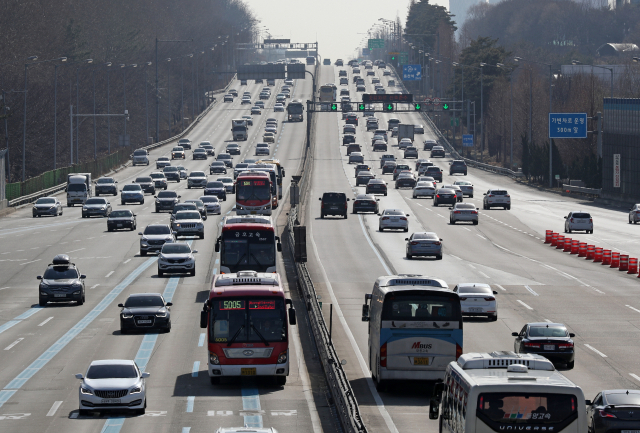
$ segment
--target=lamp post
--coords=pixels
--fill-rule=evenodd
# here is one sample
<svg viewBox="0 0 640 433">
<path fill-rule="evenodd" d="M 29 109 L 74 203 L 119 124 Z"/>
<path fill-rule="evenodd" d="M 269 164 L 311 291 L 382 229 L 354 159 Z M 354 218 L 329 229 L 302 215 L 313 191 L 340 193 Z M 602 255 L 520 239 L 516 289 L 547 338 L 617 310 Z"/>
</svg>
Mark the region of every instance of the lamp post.
<svg viewBox="0 0 640 433">
<path fill-rule="evenodd" d="M 510 75 L 510 169 L 513 170 L 513 78 L 512 74 L 514 69 L 506 67 L 503 63 L 496 63 L 496 67 L 508 70 Z"/>
<path fill-rule="evenodd" d="M 54 64 L 54 163 L 53 165 L 54 171 L 57 167 L 57 68 L 61 65 L 57 64 Z M 62 57 L 58 59 L 63 62 L 67 61 L 67 57 Z"/>
<path fill-rule="evenodd" d="M 170 65 L 168 65 L 167 76 L 167 83 L 168 105 L 168 112 L 169 118 L 168 120 L 169 136 L 171 136 L 172 124 L 172 113 L 171 104 L 170 83 Z M 168 58 L 164 60 L 167 62 L 170 63 L 172 59 Z"/>
<path fill-rule="evenodd" d="M 609 70 L 611 74 L 610 78 L 610 96 L 611 100 L 613 98 L 614 72 L 613 68 L 609 68 L 604 66 L 598 65 L 584 65 L 587 66 L 591 66 L 592 70 L 592 76 L 593 74 L 593 68 L 596 67 L 604 69 Z M 582 65 L 582 63 L 576 60 L 572 60 L 572 65 Z M 634 57 L 634 61 L 636 61 L 635 59 Z"/>
<path fill-rule="evenodd" d="M 76 133 L 76 157 L 75 159 L 77 164 L 79 161 L 79 126 L 80 122 L 76 120 L 76 127 L 75 125 Z M 79 73 L 80 65 L 76 69 L 76 110 L 79 111 Z M 93 64 L 93 59 L 86 59 L 79 63 Z M 73 154 L 72 157 L 73 160 Z"/>
<path fill-rule="evenodd" d="M 149 122 L 148 99 L 148 67 L 152 65 L 152 62 L 145 62 L 144 65 L 145 77 L 144 75 L 145 81 L 145 102 L 146 124 L 146 131 L 145 144 L 150 144 L 148 143 L 149 137 Z"/>
<path fill-rule="evenodd" d="M 132 64 L 128 65 L 122 64 L 120 66 L 123 72 L 123 96 L 124 108 L 124 112 L 127 112 L 126 103 L 126 68 L 136 68 L 138 64 Z M 127 146 L 127 119 L 128 118 L 124 117 L 124 127 L 123 142 L 123 146 Z M 129 143 L 130 146 L 130 140 Z"/>
</svg>

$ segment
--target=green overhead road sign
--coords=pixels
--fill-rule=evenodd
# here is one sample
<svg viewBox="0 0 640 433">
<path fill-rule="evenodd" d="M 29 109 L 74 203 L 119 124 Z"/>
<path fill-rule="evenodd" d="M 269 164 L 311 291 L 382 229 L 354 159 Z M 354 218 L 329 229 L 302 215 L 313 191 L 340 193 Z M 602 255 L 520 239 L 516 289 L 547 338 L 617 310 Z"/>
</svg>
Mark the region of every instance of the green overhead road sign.
<svg viewBox="0 0 640 433">
<path fill-rule="evenodd" d="M 399 63 L 402 64 L 407 64 L 408 62 L 408 53 L 406 52 L 400 52 L 399 55 Z"/>
<path fill-rule="evenodd" d="M 369 39 L 368 42 L 368 47 L 369 49 L 384 48 L 384 39 Z"/>
</svg>

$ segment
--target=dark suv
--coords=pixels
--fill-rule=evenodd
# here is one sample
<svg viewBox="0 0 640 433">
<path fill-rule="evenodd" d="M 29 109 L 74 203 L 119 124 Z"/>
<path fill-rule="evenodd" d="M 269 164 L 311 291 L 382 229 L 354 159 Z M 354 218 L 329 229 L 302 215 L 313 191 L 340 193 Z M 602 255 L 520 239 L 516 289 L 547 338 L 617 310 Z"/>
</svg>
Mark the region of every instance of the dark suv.
<svg viewBox="0 0 640 433">
<path fill-rule="evenodd" d="M 323 220 L 326 215 L 342 216 L 346 219 L 348 214 L 348 210 L 347 203 L 350 199 L 346 197 L 346 194 L 341 192 L 325 192 L 321 198 L 318 199 L 321 201 L 321 214 L 320 216 Z"/>
<path fill-rule="evenodd" d="M 357 144 L 349 144 L 347 148 L 347 149 L 346 153 L 348 157 L 352 152 L 362 152 L 361 146 Z"/>
<path fill-rule="evenodd" d="M 75 301 L 78 305 L 82 305 L 85 301 L 85 285 L 84 280 L 86 276 L 80 274 L 75 264 L 71 263 L 68 255 L 64 254 L 54 256 L 53 263 L 49 264 L 43 276 L 36 276 L 40 280 L 39 289 L 39 306 L 46 306 L 48 302 L 64 302 Z"/>
<path fill-rule="evenodd" d="M 348 114 L 345 120 L 346 124 L 354 124 L 354 125 L 358 126 L 358 117 L 354 114 Z"/>
<path fill-rule="evenodd" d="M 455 160 L 451 163 L 450 167 L 449 174 L 452 175 L 456 173 L 461 173 L 465 175 L 466 177 L 467 173 L 467 166 L 464 160 Z"/>
<path fill-rule="evenodd" d="M 167 210 L 172 211 L 175 204 L 178 204 L 180 196 L 174 191 L 161 191 L 155 196 L 156 200 L 155 205 L 155 211 L 159 212 L 163 210 Z"/>
<path fill-rule="evenodd" d="M 433 179 L 440 182 L 444 181 L 442 179 L 442 171 L 439 167 L 434 165 L 435 166 L 429 166 L 424 173 L 424 176 L 429 176 L 435 178 Z"/>
<path fill-rule="evenodd" d="M 155 184 L 152 178 L 148 176 L 144 176 L 142 177 L 138 177 L 131 183 L 136 183 L 140 185 L 144 193 L 148 193 L 155 194 L 156 191 Z"/>
</svg>

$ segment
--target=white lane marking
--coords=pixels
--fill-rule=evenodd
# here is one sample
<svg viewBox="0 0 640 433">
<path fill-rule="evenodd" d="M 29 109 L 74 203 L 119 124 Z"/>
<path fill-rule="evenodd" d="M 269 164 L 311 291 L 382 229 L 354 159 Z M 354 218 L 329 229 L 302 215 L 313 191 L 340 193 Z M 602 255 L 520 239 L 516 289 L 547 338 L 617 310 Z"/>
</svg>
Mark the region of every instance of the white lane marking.
<svg viewBox="0 0 640 433">
<path fill-rule="evenodd" d="M 4 349 L 5 350 L 9 350 L 15 346 L 23 340 L 25 339 L 22 337 L 20 338 L 19 338 Z"/>
<path fill-rule="evenodd" d="M 115 271 L 111 271 L 104 277 L 106 278 L 110 277 L 114 272 Z"/>
<path fill-rule="evenodd" d="M 470 264 L 467 265 L 473 269 L 477 269 L 476 268 L 474 265 Z"/>
<path fill-rule="evenodd" d="M 522 301 L 520 300 L 518 300 L 516 301 L 525 307 L 530 310 L 532 310 L 534 309 Z"/>
<path fill-rule="evenodd" d="M 194 404 L 195 400 L 195 396 L 188 396 L 187 401 L 187 403 L 186 412 L 189 413 L 193 412 Z"/>
<path fill-rule="evenodd" d="M 454 258 L 458 260 L 463 260 L 459 257 L 451 254 L 449 254 L 449 256 Z"/>
<path fill-rule="evenodd" d="M 82 248 L 74 250 L 73 250 L 66 253 L 67 254 L 68 254 L 80 251 L 85 249 L 86 248 Z"/>
<path fill-rule="evenodd" d="M 28 264 L 37 262 L 41 260 L 42 259 L 37 259 L 35 260 L 19 264 L 22 266 Z"/>
<path fill-rule="evenodd" d="M 535 296 L 539 296 L 540 295 L 536 293 L 538 292 L 535 292 L 532 288 L 527 285 L 523 286 L 531 293 Z"/>
<path fill-rule="evenodd" d="M 96 284 L 92 286 L 91 285 L 90 289 L 94 289 L 99 286 L 100 286 L 100 284 Z"/>
<path fill-rule="evenodd" d="M 462 228 L 466 230 L 468 231 L 471 231 L 469 228 L 465 227 Z"/>
<path fill-rule="evenodd" d="M 637 309 L 629 305 L 624 305 L 627 307 L 639 313 L 640 313 L 640 309 Z"/>
<path fill-rule="evenodd" d="M 54 416 L 56 412 L 60 406 L 63 402 L 64 401 L 55 401 L 49 411 L 46 416 Z"/>
<path fill-rule="evenodd" d="M 544 321 L 548 323 L 554 323 L 550 320 L 545 318 Z"/>
<path fill-rule="evenodd" d="M 607 355 L 606 355 L 588 344 L 585 344 L 585 346 L 602 357 L 605 358 L 607 358 Z"/>
<path fill-rule="evenodd" d="M 440 214 L 437 214 L 438 217 L 444 218 L 444 216 Z"/>
<path fill-rule="evenodd" d="M 48 318 L 42 322 L 38 325 L 40 327 L 44 325 L 54 318 L 53 316 L 52 316 Z"/>
<path fill-rule="evenodd" d="M 629 373 L 630 377 L 631 376 L 635 379 L 640 382 L 640 376 L 637 375 L 632 373 Z"/>
<path fill-rule="evenodd" d="M 191 427 L 183 427 L 182 429 L 182 433 L 190 433 Z"/>
<path fill-rule="evenodd" d="M 392 272 L 387 265 L 380 254 L 378 250 L 373 243 L 369 235 L 366 230 L 363 222 L 364 218 L 362 215 L 358 215 L 359 219 L 362 230 L 370 246 L 378 258 L 388 275 L 392 275 Z M 316 257 L 319 257 L 316 252 Z M 314 244 L 314 251 L 315 249 L 315 242 Z"/>
<path fill-rule="evenodd" d="M 127 260 L 122 263 L 125 264 L 131 261 L 131 259 L 127 259 Z"/>
<path fill-rule="evenodd" d="M 486 278 L 490 279 L 490 277 L 485 273 L 481 271 L 478 271 L 479 274 Z"/>
<path fill-rule="evenodd" d="M 479 234 L 476 234 L 477 236 L 485 240 L 486 240 L 486 238 Z"/>
<path fill-rule="evenodd" d="M 206 335 L 205 333 L 201 333 L 199 339 L 198 345 L 199 347 L 203 347 L 205 340 Z"/>
<path fill-rule="evenodd" d="M 199 370 L 200 366 L 200 361 L 195 361 L 193 365 L 192 372 L 192 377 L 198 377 Z"/>
<path fill-rule="evenodd" d="M 340 322 L 344 329 L 351 345 L 352 349 L 355 353 L 362 371 L 378 409 L 387 426 L 388 430 L 392 433 L 399 433 L 380 396 L 376 389 L 365 361 L 361 353 L 350 328 L 345 319 L 330 282 L 323 264 L 319 261 L 320 268 L 327 286 L 330 296 Z M 313 236 L 312 224 L 309 227 L 310 231 L 309 236 L 316 257 L 320 258 Z M 375 248 L 373 249 L 389 276 L 391 272 Z M 371 246 L 371 242 L 365 231 L 365 235 Z M 361 225 L 364 232 L 364 226 L 361 218 Z"/>
</svg>

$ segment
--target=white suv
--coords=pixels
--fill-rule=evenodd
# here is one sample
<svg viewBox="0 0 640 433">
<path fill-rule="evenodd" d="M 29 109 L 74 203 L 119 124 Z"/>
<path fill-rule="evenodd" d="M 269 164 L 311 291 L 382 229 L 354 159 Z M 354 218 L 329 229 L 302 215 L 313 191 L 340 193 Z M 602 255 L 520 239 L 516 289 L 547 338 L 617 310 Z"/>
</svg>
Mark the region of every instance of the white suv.
<svg viewBox="0 0 640 433">
<path fill-rule="evenodd" d="M 593 233 L 593 219 L 589 213 L 581 212 L 571 212 L 565 217 L 565 227 L 564 229 L 565 233 L 570 233 L 575 230 L 583 231 L 583 230 L 587 233 Z"/>
<path fill-rule="evenodd" d="M 493 207 L 502 207 L 503 209 L 510 210 L 511 202 L 510 196 L 505 189 L 491 189 L 484 193 L 483 205 L 483 209 L 487 210 Z"/>
</svg>

